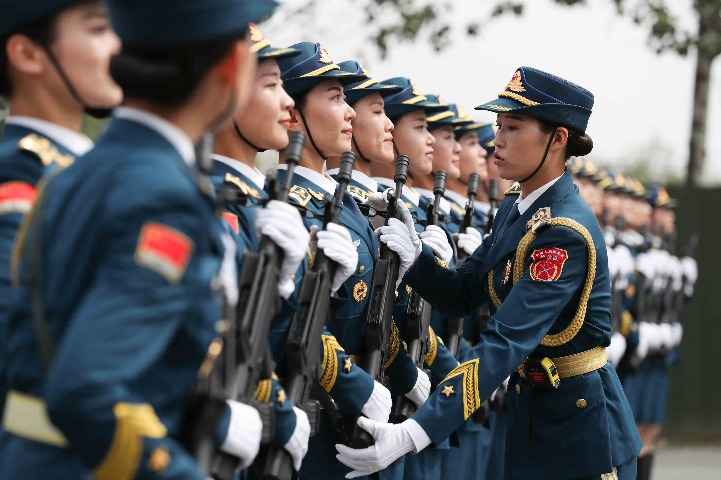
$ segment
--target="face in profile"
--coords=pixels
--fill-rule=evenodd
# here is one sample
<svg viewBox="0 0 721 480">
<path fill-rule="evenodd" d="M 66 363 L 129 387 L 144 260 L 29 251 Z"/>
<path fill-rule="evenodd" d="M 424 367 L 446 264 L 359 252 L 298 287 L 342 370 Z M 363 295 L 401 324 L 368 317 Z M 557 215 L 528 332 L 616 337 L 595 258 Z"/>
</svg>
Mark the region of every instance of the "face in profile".
<svg viewBox="0 0 721 480">
<path fill-rule="evenodd" d="M 394 125 L 386 115 L 384 108 L 384 102 L 381 94 L 376 92 L 362 98 L 353 104 L 356 115 L 352 122 L 353 136 L 362 155 L 372 162 L 389 163 L 394 161 L 393 134 Z"/>
<path fill-rule="evenodd" d="M 412 175 L 417 176 L 429 175 L 432 171 L 433 167 L 434 148 L 435 138 L 427 131 L 427 123 L 425 111 L 421 109 L 408 113 L 400 117 L 395 124 L 394 135 L 397 150 L 401 154 L 407 155 L 410 160 L 409 170 Z"/>
<path fill-rule="evenodd" d="M 452 126 L 450 124 L 435 128 L 431 132 L 435 140 L 433 162 L 433 171 L 445 171 L 448 179 L 458 179 L 460 176 L 460 156 L 461 148 L 460 144 L 456 141 Z"/>
<path fill-rule="evenodd" d="M 495 140 L 495 150 L 492 160 L 498 171 L 500 177 L 507 180 L 518 180 L 528 177 L 537 167 L 545 152 L 549 139 L 549 135 L 541 130 L 539 121 L 535 118 L 530 116 L 511 113 L 502 113 L 497 115 L 497 130 Z"/>
<path fill-rule="evenodd" d="M 487 156 L 486 150 L 480 145 L 476 131 L 467 131 L 457 140 L 461 147 L 460 156 L 460 180 L 467 183 L 471 173 L 477 173 L 480 177 L 481 183 L 486 183 L 488 178 L 487 164 L 486 160 Z"/>
</svg>

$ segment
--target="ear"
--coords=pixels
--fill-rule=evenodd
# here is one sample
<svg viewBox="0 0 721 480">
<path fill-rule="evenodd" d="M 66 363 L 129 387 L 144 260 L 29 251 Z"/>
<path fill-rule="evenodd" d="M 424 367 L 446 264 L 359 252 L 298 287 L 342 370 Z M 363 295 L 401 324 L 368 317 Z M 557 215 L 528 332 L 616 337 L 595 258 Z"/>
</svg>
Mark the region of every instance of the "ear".
<svg viewBox="0 0 721 480">
<path fill-rule="evenodd" d="M 47 55 L 43 48 L 26 36 L 21 34 L 14 34 L 9 37 L 5 45 L 6 53 L 10 67 L 26 75 L 35 76 L 42 74 L 45 70 L 47 62 Z"/>
<path fill-rule="evenodd" d="M 567 144 L 568 140 L 568 128 L 560 126 L 554 131 L 554 138 L 552 142 L 551 149 L 560 149 L 564 148 Z"/>
<path fill-rule="evenodd" d="M 298 109 L 293 106 L 290 110 L 291 122 L 289 127 L 289 131 L 303 131 L 303 127 Z"/>
</svg>

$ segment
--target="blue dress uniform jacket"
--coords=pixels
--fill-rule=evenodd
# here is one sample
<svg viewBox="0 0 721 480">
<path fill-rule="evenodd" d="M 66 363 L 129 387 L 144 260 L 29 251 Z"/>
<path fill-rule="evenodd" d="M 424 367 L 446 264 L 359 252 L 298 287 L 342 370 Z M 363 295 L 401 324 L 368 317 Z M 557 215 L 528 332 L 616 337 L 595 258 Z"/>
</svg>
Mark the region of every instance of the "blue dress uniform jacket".
<svg viewBox="0 0 721 480">
<path fill-rule="evenodd" d="M 610 344 L 610 288 L 604 240 L 593 214 L 580 197 L 569 174 L 565 173 L 546 191 L 504 233 L 502 226 L 521 191 L 509 189 L 499 211 L 497 228 L 459 269 L 453 272 L 438 267 L 426 247 L 409 274 L 409 283 L 445 313 L 459 315 L 469 312 L 491 297 L 493 318 L 474 349 L 474 358 L 463 363 L 448 376 L 414 417 L 434 442 L 445 438 L 465 420 L 495 388 L 533 352 L 553 358 L 581 353 Z M 517 373 L 513 373 L 509 382 L 506 462 L 507 478 L 531 479 L 540 478 L 569 479 L 604 475 L 635 458 L 641 446 L 623 390 L 612 365 L 605 363 L 588 373 L 562 378 L 559 390 L 543 390 L 534 387 Z M 546 218 L 569 218 L 581 228 L 544 224 L 542 207 L 548 207 Z M 521 240 L 532 227 L 538 228 L 523 257 L 514 258 Z M 578 305 L 586 303 L 585 315 L 577 315 Z M 523 270 L 513 271 L 518 261 L 524 261 Z"/>
<path fill-rule="evenodd" d="M 52 180 L 38 203 L 34 228 L 42 228 L 42 244 L 33 232 L 25 239 L 20 276 L 20 294 L 10 318 L 8 344 L 8 387 L 19 394 L 45 403 L 49 417 L 71 448 L 42 438 L 38 441 L 6 432 L 0 451 L 1 478 L 90 478 L 91 470 L 95 478 L 207 478 L 176 440 L 187 400 L 194 388 L 200 366 L 214 337 L 219 310 L 211 285 L 223 259 L 222 226 L 209 196 L 199 189 L 195 172 L 166 137 L 138 121 L 115 117 L 95 149 Z M 33 295 L 28 283 L 31 260 L 40 262 L 38 274 L 48 329 L 45 337 L 54 348 L 51 365 L 45 367 L 31 308 Z"/>
<path fill-rule="evenodd" d="M 11 284 L 11 261 L 12 251 L 16 236 L 25 215 L 30 211 L 36 195 L 36 186 L 48 166 L 55 164 L 65 166 L 69 165 L 75 158 L 75 154 L 61 144 L 54 142 L 42 133 L 23 125 L 9 123 L 5 125 L 0 144 L 0 412 L 2 411 L 5 395 L 3 368 L 4 364 L 3 348 L 6 337 L 7 318 L 14 294 Z"/>
</svg>

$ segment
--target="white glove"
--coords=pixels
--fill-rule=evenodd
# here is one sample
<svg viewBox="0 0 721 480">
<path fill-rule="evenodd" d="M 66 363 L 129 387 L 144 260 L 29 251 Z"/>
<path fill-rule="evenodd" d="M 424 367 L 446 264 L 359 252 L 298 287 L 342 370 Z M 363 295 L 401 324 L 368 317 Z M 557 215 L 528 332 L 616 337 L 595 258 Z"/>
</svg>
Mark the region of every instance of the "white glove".
<svg viewBox="0 0 721 480">
<path fill-rule="evenodd" d="M 357 422 L 359 426 L 370 433 L 374 438 L 375 442 L 373 446 L 363 449 L 354 449 L 337 443 L 336 448 L 339 453 L 336 457 L 340 462 L 354 470 L 345 476 L 350 479 L 368 475 L 374 472 L 379 471 L 387 467 L 396 460 L 409 452 L 418 451 L 430 443 L 428 437 L 424 434 L 428 444 L 424 445 L 416 445 L 410 431 L 421 428 L 414 420 L 407 420 L 400 424 L 391 424 L 374 422 L 362 417 Z"/>
<path fill-rule="evenodd" d="M 612 366 L 617 367 L 625 352 L 627 344 L 626 339 L 623 335 L 618 332 L 614 332 L 612 336 L 610 344 L 607 350 L 608 359 Z"/>
<path fill-rule="evenodd" d="M 440 227 L 433 225 L 428 225 L 425 230 L 419 236 L 424 244 L 428 245 L 434 253 L 439 259 L 447 264 L 453 259 L 453 250 L 444 231 Z"/>
<path fill-rule="evenodd" d="M 267 203 L 265 208 L 258 211 L 256 217 L 256 227 L 261 234 L 269 237 L 283 251 L 284 257 L 280 268 L 279 283 L 279 294 L 286 299 L 291 295 L 295 288 L 295 284 L 292 278 L 306 254 L 310 236 L 304 225 L 301 217 L 297 209 L 287 203 L 273 200 Z"/>
<path fill-rule="evenodd" d="M 649 343 L 651 334 L 647 327 L 649 324 L 645 322 L 641 322 L 639 325 L 639 341 L 636 349 L 634 355 L 639 361 L 643 361 L 646 357 L 649 351 Z"/>
<path fill-rule="evenodd" d="M 291 437 L 284 446 L 284 448 L 291 456 L 293 460 L 293 464 L 295 471 L 299 471 L 301 466 L 302 460 L 307 452 L 308 448 L 308 442 L 310 434 L 310 424 L 306 413 L 301 409 L 294 406 L 293 408 L 296 415 L 296 426 Z"/>
<path fill-rule="evenodd" d="M 314 246 L 321 249 L 328 258 L 337 263 L 337 268 L 332 283 L 332 294 L 335 294 L 347 279 L 355 272 L 358 262 L 358 256 L 357 249 L 348 230 L 341 225 L 333 223 L 328 223 L 325 230 L 319 230 L 317 226 L 311 227 L 311 249 L 315 250 Z"/>
<path fill-rule="evenodd" d="M 658 329 L 660 340 L 661 346 L 668 351 L 674 346 L 674 335 L 672 326 L 668 323 L 662 323 L 658 325 Z"/>
<path fill-rule="evenodd" d="M 227 405 L 231 408 L 231 416 L 227 434 L 223 444 L 219 447 L 222 451 L 236 457 L 240 460 L 240 469 L 244 469 L 251 465 L 259 450 L 262 434 L 263 423 L 257 410 L 251 406 L 232 400 L 226 400 Z"/>
<path fill-rule="evenodd" d="M 408 208 L 404 202 L 401 201 L 396 203 L 396 209 L 397 217 L 405 224 L 412 239 L 415 243 L 417 236 L 415 229 L 415 224 Z M 392 189 L 387 189 L 383 192 L 378 192 L 371 195 L 363 202 L 378 211 L 387 211 L 388 204 Z M 374 225 L 374 227 L 378 227 L 382 225 Z"/>
<path fill-rule="evenodd" d="M 681 324 L 682 323 L 676 322 L 671 325 L 671 326 L 673 333 L 673 345 L 674 347 L 680 344 L 681 341 L 683 336 L 683 328 Z"/>
<path fill-rule="evenodd" d="M 468 256 L 472 255 L 475 250 L 482 244 L 483 238 L 481 234 L 477 229 L 468 227 L 465 233 L 459 233 L 457 242 L 458 248 L 463 250 Z"/>
<path fill-rule="evenodd" d="M 401 263 L 396 289 L 398 288 L 406 271 L 410 268 L 421 253 L 421 242 L 418 240 L 418 245 L 414 245 L 413 241 L 409 236 L 407 228 L 400 220 L 394 218 L 389 220 L 389 224 L 376 229 L 376 235 L 379 235 L 379 240 L 385 244 L 393 251 L 399 255 Z"/>
<path fill-rule="evenodd" d="M 507 388 L 510 377 L 507 377 L 498 388 L 494 390 L 494 391 L 490 396 L 488 401 L 493 402 L 498 392 L 503 392 L 507 391 Z"/>
<path fill-rule="evenodd" d="M 693 295 L 694 286 L 698 277 L 698 268 L 696 260 L 688 256 L 681 258 L 681 262 L 683 273 L 687 280 L 684 291 L 685 295 L 689 297 Z"/>
<path fill-rule="evenodd" d="M 648 253 L 640 253 L 636 258 L 636 262 L 635 267 L 637 271 L 644 275 L 646 282 L 653 282 L 656 272 L 656 267 L 654 259 L 652 255 Z"/>
<path fill-rule="evenodd" d="M 431 384 L 426 372 L 417 367 L 418 375 L 415 384 L 411 391 L 410 391 L 404 395 L 413 402 L 419 408 L 428 398 L 430 391 Z"/>
<path fill-rule="evenodd" d="M 374 380 L 374 387 L 370 396 L 361 410 L 362 414 L 371 419 L 380 422 L 387 422 L 389 419 L 391 411 L 391 395 L 388 389 L 380 383 Z"/>
</svg>

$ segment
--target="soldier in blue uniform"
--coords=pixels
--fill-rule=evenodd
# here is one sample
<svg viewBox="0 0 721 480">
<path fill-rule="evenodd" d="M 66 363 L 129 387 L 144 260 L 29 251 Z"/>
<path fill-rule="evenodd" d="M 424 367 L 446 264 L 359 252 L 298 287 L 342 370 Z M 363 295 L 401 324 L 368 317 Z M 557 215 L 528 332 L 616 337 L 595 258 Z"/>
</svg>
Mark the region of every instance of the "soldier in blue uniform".
<svg viewBox="0 0 721 480">
<path fill-rule="evenodd" d="M 296 103 L 291 112 L 291 130 L 303 130 L 307 138 L 300 165 L 295 168 L 289 197 L 304 209 L 307 225 L 313 237 L 321 222 L 326 197 L 334 194 L 336 182 L 324 172 L 324 163 L 327 158 L 340 156 L 351 149 L 353 110 L 345 101 L 342 86 L 365 79 L 366 75 L 345 71 L 335 64 L 326 49 L 317 43 L 303 42 L 290 47 L 301 51 L 300 55 L 279 61 L 285 88 Z M 338 269 L 350 272 L 350 279 L 333 282 L 332 315 L 326 327 L 332 335 L 323 335 L 322 342 L 327 355 L 340 355 L 343 363 L 342 373 L 336 375 L 331 371 L 333 362 L 328 362 L 321 378 L 321 386 L 334 400 L 343 414 L 350 415 L 362 414 L 375 420 L 387 422 L 390 414 L 391 396 L 389 390 L 357 366 L 354 357 L 363 353 L 364 339 L 364 323 L 368 305 L 368 290 L 371 283 L 378 250 L 378 240 L 366 217 L 362 214 L 352 196 L 346 194 L 341 219 L 342 226 L 330 225 L 340 238 L 332 243 L 343 252 L 339 259 L 346 257 Z M 337 442 L 339 434 L 325 417 L 321 416 L 320 432 L 311 439 L 308 456 L 299 475 L 301 479 L 342 478 L 349 470 L 334 460 L 333 444 Z M 387 368 L 392 372 L 394 362 L 410 361 L 407 355 L 399 354 L 400 344 L 396 335 L 395 340 L 391 339 L 392 350 Z M 394 228 L 405 247 L 411 245 L 404 226 L 398 221 Z M 402 264 L 409 265 L 414 258 L 403 257 Z M 338 382 L 340 377 L 348 377 L 351 381 Z M 411 373 L 416 371 L 411 362 Z M 284 165 L 279 165 L 280 175 Z"/>
<path fill-rule="evenodd" d="M 125 94 L 125 107 L 119 108 L 95 148 L 49 181 L 37 200 L 17 249 L 19 291 L 9 318 L 6 357 L 8 389 L 4 415 L 4 434 L 0 442 L 1 478 L 170 478 L 205 479 L 208 475 L 179 443 L 187 402 L 198 380 L 211 368 L 217 355 L 220 293 L 231 303 L 235 293 L 234 248 L 214 210 L 211 187 L 196 167 L 193 143 L 206 131 L 218 129 L 245 105 L 256 62 L 246 39 L 248 23 L 267 16 L 276 7 L 273 1 L 206 1 L 201 8 L 183 1 L 107 1 L 113 26 L 124 42 L 123 51 L 111 63 L 111 73 Z M 248 464 L 258 451 L 262 423 L 255 408 L 229 400 L 218 426 L 209 425 L 207 435 L 216 447 Z"/>
<path fill-rule="evenodd" d="M 453 370 L 415 415 L 401 425 L 385 425 L 360 418 L 359 424 L 375 435 L 375 446 L 357 451 L 339 444 L 339 459 L 355 469 L 349 478 L 378 470 L 401 454 L 421 449 L 446 437 L 476 410 L 510 372 L 505 478 L 551 478 L 562 479 L 635 478 L 636 456 L 641 446 L 620 382 L 604 351 L 610 340 L 610 294 L 604 240 L 594 216 L 582 200 L 564 166 L 568 156 L 589 154 L 593 142 L 585 133 L 593 102 L 592 93 L 563 79 L 529 67 L 519 67 L 499 97 L 477 108 L 498 112 L 494 159 L 501 176 L 519 181 L 507 191 L 493 232 L 457 272 L 438 267 L 430 250 L 425 248 L 407 275 L 409 283 L 445 313 L 460 315 L 476 309 L 483 301 L 491 301 L 492 320 L 474 348 L 474 357 Z"/>
<path fill-rule="evenodd" d="M 83 110 L 89 107 L 112 108 L 122 100 L 122 91 L 112 80 L 107 70 L 111 55 L 118 52 L 120 44 L 109 23 L 105 10 L 100 1 L 47 0 L 33 3 L 32 9 L 25 2 L 0 1 L 0 9 L 3 13 L 0 25 L 0 94 L 8 100 L 9 112 L 0 143 L 0 372 L 4 369 L 2 355 L 8 311 L 12 298 L 10 275 L 11 250 L 23 217 L 30 209 L 34 200 L 39 179 L 48 166 L 67 167 L 76 157 L 91 149 L 92 141 L 81 133 Z M 5 396 L 2 377 L 0 373 L 0 412 Z"/>
</svg>

